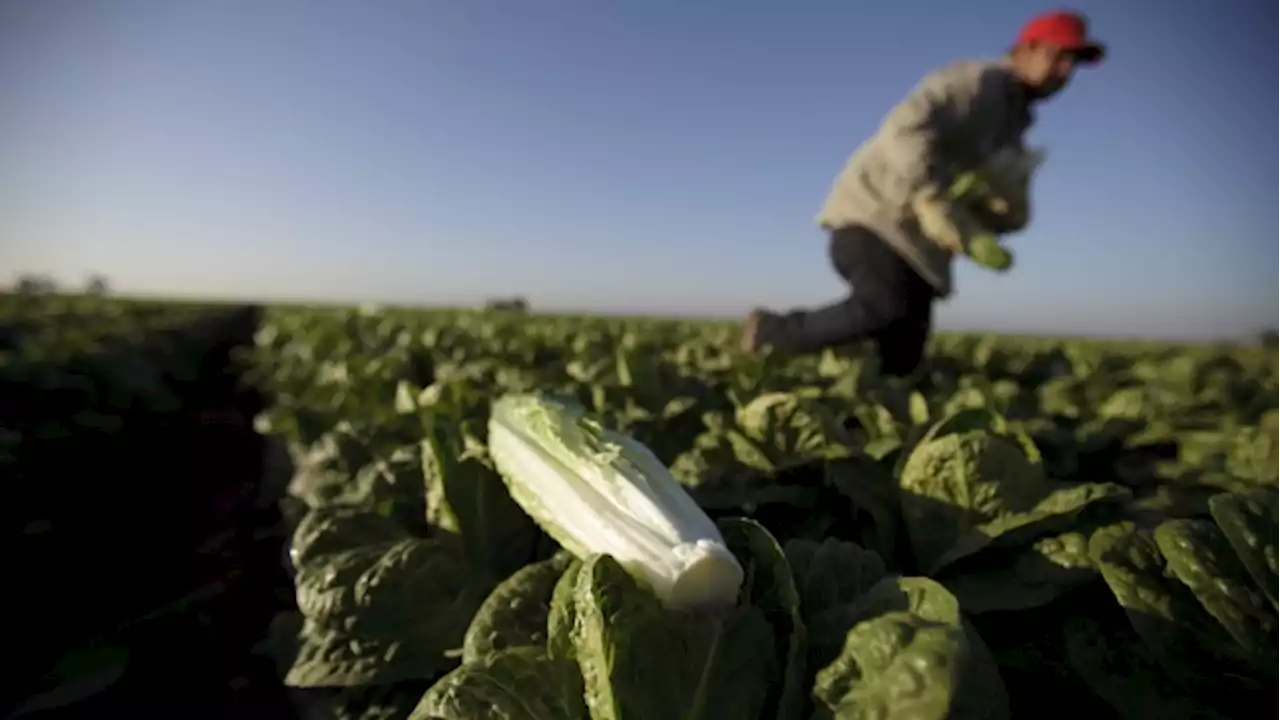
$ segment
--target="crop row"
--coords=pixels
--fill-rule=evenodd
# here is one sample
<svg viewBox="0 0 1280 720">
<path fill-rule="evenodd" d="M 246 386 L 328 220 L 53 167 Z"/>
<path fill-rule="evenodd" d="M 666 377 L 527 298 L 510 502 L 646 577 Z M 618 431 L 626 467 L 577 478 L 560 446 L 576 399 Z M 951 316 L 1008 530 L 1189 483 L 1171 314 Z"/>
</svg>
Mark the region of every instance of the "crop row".
<svg viewBox="0 0 1280 720">
<path fill-rule="evenodd" d="M 236 308 L 63 297 L 0 296 L 0 467 L 13 493 L 2 514 L 13 543 L 10 568 L 28 583 L 7 630 L 24 662 L 6 686 L 6 709 L 68 705 L 87 716 L 161 709 L 186 716 L 283 715 L 271 678 L 293 687 L 299 715 L 374 718 L 482 718 L 509 702 L 492 694 L 509 679 L 532 717 L 608 718 L 589 698 L 606 692 L 633 717 L 703 716 L 677 691 L 685 680 L 605 668 L 583 651 L 570 671 L 555 659 L 555 581 L 581 572 L 510 495 L 487 450 L 491 402 L 505 394 L 535 393 L 571 403 L 649 447 L 728 537 L 752 575 L 747 587 L 792 588 L 769 598 L 746 590 L 737 613 L 763 612 L 780 652 L 733 669 L 764 690 L 758 695 L 729 691 L 744 708 L 715 717 L 863 717 L 869 714 L 993 718 L 1088 712 L 1104 717 L 1238 717 L 1275 692 L 1277 413 L 1277 357 L 1259 349 L 943 335 L 933 340 L 928 369 L 905 381 L 884 378 L 856 350 L 800 359 L 742 357 L 729 324 L 380 309 Z M 916 701 L 905 696 L 894 669 L 910 666 L 922 646 L 890 643 L 875 661 L 865 638 L 920 624 L 937 629 L 945 669 L 926 675 Z M 717 668 L 687 636 L 614 648 L 646 666 Z M 552 712 L 535 710 L 547 687 L 571 688 Z M 692 686 L 701 703 L 727 692 L 710 681 Z M 645 607 L 646 593 L 634 587 L 621 599 Z M 601 631 L 634 634 L 641 621 Z M 674 705 L 650 706 L 640 699 L 659 695 Z M 593 599 L 570 601 L 590 615 Z"/>
<path fill-rule="evenodd" d="M 934 340 L 928 369 L 906 380 L 884 378 L 856 351 L 796 359 L 742 357 L 735 349 L 731 327 L 701 323 L 462 313 L 294 308 L 268 311 L 248 361 L 272 401 L 255 422 L 277 447 L 270 480 L 284 492 L 296 608 L 278 616 L 262 649 L 276 659 L 285 682 L 338 717 L 491 717 L 518 696 L 519 711 L 536 718 L 673 717 L 1031 717 L 1089 713 L 1101 717 L 1242 717 L 1276 692 L 1276 593 L 1277 373 L 1275 356 L 1256 350 L 944 336 Z M 760 694 L 716 687 L 718 655 L 697 656 L 701 621 L 669 616 L 616 621 L 599 629 L 613 646 L 558 655 L 579 639 L 558 638 L 555 618 L 574 611 L 595 618 L 590 591 L 569 601 L 551 591 L 574 572 L 540 525 L 513 501 L 488 452 L 487 424 L 493 400 L 530 392 L 582 407 L 605 426 L 644 442 L 731 539 L 750 573 L 738 612 L 763 612 L 779 652 L 734 667 Z M 704 668 L 701 682 L 640 667 Z M 703 702 L 733 695 L 741 706 L 714 715 Z M 647 607 L 637 586 L 617 601 Z M 683 627 L 684 639 L 638 628 Z M 600 652 L 638 664 L 604 665 Z"/>
</svg>

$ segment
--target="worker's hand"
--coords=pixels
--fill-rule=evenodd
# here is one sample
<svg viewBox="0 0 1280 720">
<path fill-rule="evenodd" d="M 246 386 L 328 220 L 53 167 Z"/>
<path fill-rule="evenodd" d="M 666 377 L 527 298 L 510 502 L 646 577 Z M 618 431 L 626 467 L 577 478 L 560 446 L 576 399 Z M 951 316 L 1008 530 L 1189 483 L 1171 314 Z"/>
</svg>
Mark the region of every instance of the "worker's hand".
<svg viewBox="0 0 1280 720">
<path fill-rule="evenodd" d="M 928 187 L 915 196 L 912 206 L 922 234 L 951 253 L 969 256 L 978 265 L 1002 272 L 1011 268 L 1013 259 L 1011 253 L 998 242 L 996 234 L 982 224 L 973 208 L 990 199 L 986 194 L 986 186 L 974 174 L 960 176 L 945 194 Z M 1007 211 L 1007 206 L 996 208 Z"/>
<path fill-rule="evenodd" d="M 965 235 L 971 224 L 966 221 L 967 214 L 960 205 L 951 201 L 947 194 L 934 187 L 926 187 L 914 196 L 911 203 L 912 210 L 922 234 L 940 247 L 952 253 L 959 254 L 964 252 Z"/>
<path fill-rule="evenodd" d="M 987 231 L 964 203 L 951 200 L 947 193 L 939 191 L 935 188 L 924 188 L 911 201 L 911 207 L 920 226 L 920 232 L 939 247 L 958 255 L 965 255 L 969 239 Z"/>
<path fill-rule="evenodd" d="M 977 170 L 958 173 L 948 188 L 927 187 L 912 198 L 912 208 L 922 234 L 950 253 L 967 255 L 978 265 L 1002 272 L 1007 271 L 1013 264 L 1012 254 L 998 242 L 998 236 L 1024 229 L 1029 219 L 1030 180 L 1033 173 L 1043 160 L 1043 151 L 1012 146 L 995 153 Z"/>
</svg>

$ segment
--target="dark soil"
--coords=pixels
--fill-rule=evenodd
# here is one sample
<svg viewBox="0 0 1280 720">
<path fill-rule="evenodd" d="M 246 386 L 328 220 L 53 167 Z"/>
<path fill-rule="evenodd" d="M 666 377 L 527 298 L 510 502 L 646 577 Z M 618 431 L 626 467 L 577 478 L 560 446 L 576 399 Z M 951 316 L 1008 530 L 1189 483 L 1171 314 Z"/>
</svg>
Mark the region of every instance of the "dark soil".
<svg viewBox="0 0 1280 720">
<path fill-rule="evenodd" d="M 290 580 L 280 563 L 283 541 L 276 501 L 263 495 L 264 440 L 253 431 L 252 418 L 264 404 L 261 395 L 243 383 L 232 351 L 252 343 L 260 310 L 244 308 L 210 317 L 188 330 L 203 350 L 199 375 L 180 386 L 181 409 L 160 415 L 142 408 L 128 410 L 123 432 L 65 439 L 61 451 L 40 458 L 38 489 L 20 500 L 27 519 L 3 552 L 11 560 L 8 578 L 17 611 L 7 618 L 18 670 L 8 674 L 2 697 L 6 716 L 29 703 L 30 697 L 63 685 L 57 696 L 68 696 L 66 677 L 80 677 L 81 685 L 107 684 L 124 654 L 123 674 L 104 690 L 81 702 L 30 714 L 42 718 L 166 717 L 199 718 L 292 718 L 293 713 L 270 661 L 251 654 L 274 614 L 292 605 Z M 59 659 L 78 647 L 76 671 L 58 672 Z"/>
</svg>

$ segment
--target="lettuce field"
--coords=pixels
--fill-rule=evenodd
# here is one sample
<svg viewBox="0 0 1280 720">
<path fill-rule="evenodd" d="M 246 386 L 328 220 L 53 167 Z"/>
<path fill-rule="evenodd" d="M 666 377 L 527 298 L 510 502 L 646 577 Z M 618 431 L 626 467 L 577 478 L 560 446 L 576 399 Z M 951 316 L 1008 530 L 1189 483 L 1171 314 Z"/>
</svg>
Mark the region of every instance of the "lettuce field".
<svg viewBox="0 0 1280 720">
<path fill-rule="evenodd" d="M 910 379 L 884 378 L 859 350 L 803 358 L 743 357 L 732 324 L 365 308 L 179 306 L 65 297 L 7 298 L 0 308 L 0 467 L 17 498 L 4 506 L 15 575 L 30 584 L 7 628 L 26 664 L 5 690 L 10 716 L 75 717 L 160 710 L 189 717 L 279 717 L 441 720 L 790 720 L 898 718 L 1249 718 L 1277 695 L 1277 356 L 1273 349 L 950 335 L 934 338 L 927 367 Z M 491 408 L 502 398 L 538 396 L 584 411 L 596 438 L 616 433 L 644 444 L 710 520 L 744 573 L 730 607 L 668 608 L 629 563 L 552 537 L 616 537 L 620 531 L 568 501 L 531 508 L 510 468 L 494 461 Z M 591 450 L 601 463 L 616 444 Z"/>
</svg>

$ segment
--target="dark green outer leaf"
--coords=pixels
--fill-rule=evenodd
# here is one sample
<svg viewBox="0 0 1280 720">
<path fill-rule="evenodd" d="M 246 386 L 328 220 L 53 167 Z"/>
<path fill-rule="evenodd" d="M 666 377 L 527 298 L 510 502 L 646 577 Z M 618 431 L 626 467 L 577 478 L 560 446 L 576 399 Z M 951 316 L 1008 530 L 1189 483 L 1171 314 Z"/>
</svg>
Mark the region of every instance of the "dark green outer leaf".
<svg viewBox="0 0 1280 720">
<path fill-rule="evenodd" d="M 748 466 L 769 471 L 816 459 L 842 457 L 851 455 L 851 438 L 832 412 L 825 405 L 815 389 L 790 392 L 768 392 L 758 395 L 735 413 L 736 429 L 728 430 L 727 437 L 739 460 Z"/>
<path fill-rule="evenodd" d="M 293 664 L 285 676 L 284 684 L 291 687 L 306 688 L 335 687 L 354 687 L 395 682 L 408 679 L 432 679 L 448 665 L 435 655 L 421 652 L 410 644 L 401 641 L 375 637 L 360 637 L 338 630 L 326 628 L 307 620 L 300 634 L 301 644 Z"/>
<path fill-rule="evenodd" d="M 1063 640 L 1067 659 L 1073 669 L 1094 693 L 1110 704 L 1122 718 L 1159 718 L 1163 720 L 1220 720 L 1224 717 L 1181 693 L 1179 689 L 1147 655 L 1141 642 L 1134 634 L 1110 632 L 1089 617 L 1077 616 L 1069 619 L 1063 628 Z"/>
<path fill-rule="evenodd" d="M 586 562 L 576 576 L 576 618 L 573 633 L 574 653 L 584 681 L 586 702 L 593 720 L 759 720 L 769 687 L 780 680 L 770 625 L 759 608 L 746 607 L 719 614 L 666 611 L 650 593 L 644 590 L 611 558 L 601 555 Z"/>
<path fill-rule="evenodd" d="M 295 596 L 299 610 L 307 617 L 322 623 L 328 623 L 331 618 L 343 618 L 356 608 L 355 587 L 361 576 L 379 561 L 388 548 L 396 544 L 395 542 L 361 547 L 338 553 L 332 553 L 319 560 L 313 561 L 300 567 L 295 578 Z"/>
<path fill-rule="evenodd" d="M 1237 685 L 1247 689 L 1257 688 L 1257 682 L 1248 678 L 1247 662 L 1241 649 L 1214 618 L 1207 613 L 1185 585 L 1167 574 L 1165 560 L 1150 532 L 1141 529 L 1131 522 L 1121 522 L 1095 532 L 1090 540 L 1090 555 L 1127 615 L 1134 629 L 1169 673 L 1183 683 L 1199 685 L 1214 677 L 1214 685 L 1224 687 Z"/>
<path fill-rule="evenodd" d="M 296 578 L 299 607 L 308 620 L 302 648 L 285 682 L 293 686 L 351 685 L 431 677 L 455 663 L 446 654 L 460 646 L 467 626 L 488 591 L 486 586 L 475 585 L 468 572 L 468 564 L 454 544 L 439 540 L 411 539 L 334 554 L 304 566 Z"/>
<path fill-rule="evenodd" d="M 1280 574 L 1277 567 L 1277 539 L 1280 534 L 1277 522 L 1277 505 L 1275 491 L 1262 493 L 1217 495 L 1209 500 L 1209 511 L 1257 585 L 1270 601 L 1273 607 L 1280 607 L 1277 603 L 1277 588 L 1280 584 Z"/>
<path fill-rule="evenodd" d="M 1003 431 L 1007 424 L 1005 420 L 1000 414 L 989 408 L 981 407 L 979 408 L 963 408 L 950 413 L 929 427 L 925 433 L 920 439 L 921 443 L 952 434 L 963 434 L 973 431 L 983 431 L 997 433 Z"/>
<path fill-rule="evenodd" d="M 859 520 L 858 537 L 866 548 L 877 552 L 885 559 L 892 558 L 896 548 L 901 518 L 898 483 L 896 478 L 885 463 L 873 462 L 868 458 L 859 457 L 832 461 L 825 464 L 824 475 L 827 483 L 837 489 L 842 496 L 848 498 L 854 512 L 854 517 Z"/>
<path fill-rule="evenodd" d="M 994 659 L 988 647 L 964 616 L 957 598 L 945 592 L 940 584 L 927 578 L 908 577 L 894 579 L 886 578 L 874 586 L 854 603 L 856 612 L 866 617 L 877 612 L 907 611 L 933 621 L 958 624 L 965 631 L 967 654 L 962 674 L 963 685 L 953 701 L 954 717 L 996 719 L 1009 717 L 1009 700 Z"/>
<path fill-rule="evenodd" d="M 956 410 L 925 430 L 919 439 L 920 443 L 950 434 L 962 434 L 972 431 L 985 431 L 1012 440 L 1022 450 L 1026 457 L 1032 464 L 1040 465 L 1042 460 L 1039 449 L 1033 440 L 1024 432 L 1012 426 L 1004 415 L 990 407 L 969 407 Z"/>
<path fill-rule="evenodd" d="M 585 720 L 588 716 L 583 697 L 582 679 L 575 664 L 569 661 L 552 659 L 543 648 L 513 647 L 490 654 L 457 668 L 433 685 L 410 715 L 409 720 L 576 720 Z"/>
<path fill-rule="evenodd" d="M 955 595 L 966 612 L 971 614 L 1007 610 L 1022 610 L 1045 605 L 1069 590 L 1096 577 L 1097 573 L 1088 553 L 1088 528 L 1083 532 L 1076 531 L 1041 538 L 1027 548 L 978 554 L 975 561 L 947 568 L 938 579 Z"/>
<path fill-rule="evenodd" d="M 772 535 L 760 523 L 744 518 L 731 518 L 720 521 L 719 526 L 728 547 L 735 553 L 745 570 L 744 591 L 741 603 L 760 609 L 771 626 L 774 638 L 775 653 L 783 662 L 781 684 L 770 691 L 765 707 L 774 709 L 777 720 L 790 720 L 802 714 L 806 694 L 804 690 L 806 629 L 802 619 L 801 600 L 787 556 Z"/>
<path fill-rule="evenodd" d="M 977 526 L 960 537 L 952 547 L 927 569 L 931 575 L 951 564 L 987 548 L 1008 547 L 1019 547 L 1030 543 L 1039 536 L 1067 530 L 1081 513 L 1096 503 L 1118 503 L 1129 499 L 1132 493 L 1125 487 L 1110 483 L 1090 483 L 1054 489 L 1027 511 L 1005 513 L 990 521 Z"/>
<path fill-rule="evenodd" d="M 548 651 L 553 658 L 576 661 L 576 650 L 574 646 L 574 631 L 577 621 L 576 593 L 579 574 L 584 566 L 583 561 L 572 559 L 554 587 L 548 610 L 547 625 Z"/>
<path fill-rule="evenodd" d="M 746 467 L 765 472 L 774 472 L 780 467 L 770 456 L 763 441 L 751 437 L 736 428 L 730 428 L 725 431 L 724 436 L 730 447 L 737 462 Z M 774 451 L 775 456 L 782 453 Z"/>
<path fill-rule="evenodd" d="M 545 647 L 547 639 L 548 616 L 554 589 L 569 564 L 571 556 L 561 553 L 554 558 L 527 566 L 497 585 L 480 607 L 467 630 L 463 646 L 463 663 L 472 663 L 491 652 L 511 647 L 530 646 Z"/>
<path fill-rule="evenodd" d="M 1251 579 L 1243 565 L 1237 559 L 1228 541 L 1215 524 L 1205 520 L 1176 519 L 1165 522 L 1155 529 L 1154 538 L 1173 574 L 1189 587 L 1206 611 L 1215 617 L 1227 631 L 1265 670 L 1274 675 L 1277 670 L 1276 652 L 1280 639 L 1277 635 L 1277 616 L 1265 598 L 1253 588 Z"/>
<path fill-rule="evenodd" d="M 473 573 L 485 573 L 485 582 L 492 585 L 516 571 L 529 561 L 538 533 L 537 525 L 512 499 L 502 478 L 478 458 L 462 456 L 469 436 L 466 427 L 446 430 L 438 424 L 431 429 L 431 438 L 423 443 L 424 469 L 427 473 L 429 507 L 433 515 L 450 523 L 444 526 L 460 535 Z M 475 446 L 479 442 L 472 436 L 470 444 Z"/>
<path fill-rule="evenodd" d="M 863 549 L 855 543 L 830 538 L 821 542 L 805 539 L 796 539 L 786 543 L 785 552 L 800 596 L 802 615 L 806 618 L 853 601 L 866 592 L 884 577 L 886 569 L 883 559 L 875 552 Z"/>
<path fill-rule="evenodd" d="M 925 578 L 885 578 L 847 608 L 850 625 L 838 656 L 816 674 L 814 696 L 820 704 L 817 717 L 846 719 L 900 717 L 935 718 L 1008 718 L 1008 697 L 990 653 L 972 628 L 964 622 L 956 599 L 939 584 Z"/>
<path fill-rule="evenodd" d="M 939 567 L 939 561 L 958 540 L 975 527 L 1005 514 L 1030 511 L 1052 488 L 1037 467 L 1029 463 L 1022 452 L 1009 439 L 978 431 L 962 434 L 950 434 L 920 444 L 912 451 L 899 479 L 902 516 L 920 568 L 927 569 Z"/>
<path fill-rule="evenodd" d="M 391 542 L 403 538 L 405 534 L 393 521 L 364 507 L 340 506 L 326 506 L 309 510 L 293 534 L 290 550 L 291 560 L 295 568 L 300 568 L 313 561 L 335 553 L 351 550 L 367 545 Z"/>
<path fill-rule="evenodd" d="M 872 459 L 878 461 L 886 459 L 894 452 L 900 450 L 903 446 L 903 442 L 897 438 L 889 438 L 884 437 L 870 439 L 863 447 L 863 454 Z"/>
<path fill-rule="evenodd" d="M 332 693 L 307 693 L 298 714 L 307 717 L 329 710 L 329 720 L 406 720 L 431 686 L 429 681 L 414 680 L 382 685 L 372 685 L 359 688 L 345 688 Z M 307 707 L 308 699 L 321 707 Z M 324 703 L 324 695 L 332 697 L 331 702 Z"/>
<path fill-rule="evenodd" d="M 740 466 L 736 462 L 716 468 L 706 465 L 699 467 L 694 465 L 706 459 L 705 454 L 696 450 L 681 455 L 677 460 L 685 474 L 683 485 L 699 506 L 707 510 L 732 510 L 755 509 L 768 505 L 777 504 L 811 507 L 816 504 L 819 491 L 817 482 L 809 485 L 783 482 L 778 475 Z"/>
<path fill-rule="evenodd" d="M 814 716 L 818 718 L 837 718 L 841 720 L 870 720 L 874 718 L 906 717 L 942 720 L 951 717 L 951 698 L 959 683 L 959 666 L 964 652 L 964 634 L 959 628 L 929 621 L 904 612 L 895 612 L 859 624 L 849 631 L 844 649 L 835 662 L 820 671 L 815 682 L 814 695 L 822 705 Z"/>
</svg>

